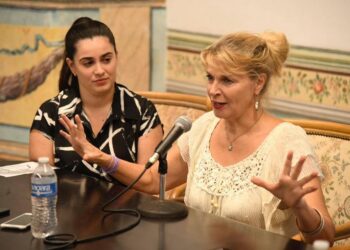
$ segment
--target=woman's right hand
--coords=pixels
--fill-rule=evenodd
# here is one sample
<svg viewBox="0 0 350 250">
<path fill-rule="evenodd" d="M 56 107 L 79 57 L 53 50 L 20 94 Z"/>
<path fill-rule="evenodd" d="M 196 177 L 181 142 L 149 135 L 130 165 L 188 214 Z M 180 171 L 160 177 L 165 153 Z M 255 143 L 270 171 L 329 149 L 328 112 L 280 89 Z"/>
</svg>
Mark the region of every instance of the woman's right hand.
<svg viewBox="0 0 350 250">
<path fill-rule="evenodd" d="M 59 121 L 64 127 L 67 131 L 60 130 L 60 134 L 70 143 L 75 151 L 85 160 L 89 162 L 94 162 L 101 157 L 103 153 L 97 148 L 87 141 L 83 125 L 79 115 L 75 115 L 74 120 L 75 124 L 64 115 L 60 116 Z"/>
</svg>

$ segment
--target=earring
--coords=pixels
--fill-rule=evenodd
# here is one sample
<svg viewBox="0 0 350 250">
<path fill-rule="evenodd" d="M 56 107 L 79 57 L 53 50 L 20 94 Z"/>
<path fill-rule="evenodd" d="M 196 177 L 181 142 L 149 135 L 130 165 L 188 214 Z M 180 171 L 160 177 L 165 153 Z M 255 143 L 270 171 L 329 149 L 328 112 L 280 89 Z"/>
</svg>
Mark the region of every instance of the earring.
<svg viewBox="0 0 350 250">
<path fill-rule="evenodd" d="M 259 107 L 259 101 L 258 99 L 255 103 L 255 110 L 258 111 Z"/>
</svg>

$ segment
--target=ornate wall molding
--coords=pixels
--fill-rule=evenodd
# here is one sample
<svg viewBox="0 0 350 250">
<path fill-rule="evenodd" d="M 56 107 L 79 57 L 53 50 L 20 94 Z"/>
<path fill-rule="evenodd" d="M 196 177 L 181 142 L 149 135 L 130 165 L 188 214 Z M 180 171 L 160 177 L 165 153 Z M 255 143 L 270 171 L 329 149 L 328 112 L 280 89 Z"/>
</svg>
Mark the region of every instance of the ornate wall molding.
<svg viewBox="0 0 350 250">
<path fill-rule="evenodd" d="M 272 111 L 278 112 L 286 116 L 305 117 L 309 117 L 315 119 L 328 120 L 346 123 L 350 123 L 350 52 L 310 48 L 291 45 L 290 53 L 280 77 L 271 81 L 267 95 L 267 103 L 266 107 Z M 206 86 L 205 73 L 199 58 L 199 52 L 218 38 L 214 36 L 207 36 L 200 34 L 187 33 L 170 30 L 168 36 L 167 90 L 171 91 L 201 95 L 206 95 Z"/>
</svg>

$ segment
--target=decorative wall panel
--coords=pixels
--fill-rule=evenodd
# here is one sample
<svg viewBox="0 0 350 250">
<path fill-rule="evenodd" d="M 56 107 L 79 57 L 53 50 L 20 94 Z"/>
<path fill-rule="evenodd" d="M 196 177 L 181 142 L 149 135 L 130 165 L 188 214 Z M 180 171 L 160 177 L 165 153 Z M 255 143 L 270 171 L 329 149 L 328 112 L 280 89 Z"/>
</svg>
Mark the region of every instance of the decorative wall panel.
<svg viewBox="0 0 350 250">
<path fill-rule="evenodd" d="M 273 79 L 269 87 L 265 104 L 268 109 L 283 116 L 308 117 L 316 119 L 336 121 L 346 123 L 350 123 L 350 52 L 345 52 L 301 47 L 292 45 L 287 61 L 280 77 Z M 171 91 L 202 95 L 206 95 L 205 84 L 206 86 L 205 73 L 200 61 L 199 56 L 200 51 L 218 38 L 218 37 L 207 36 L 196 34 L 173 31 L 169 31 L 168 38 L 167 89 Z"/>
</svg>

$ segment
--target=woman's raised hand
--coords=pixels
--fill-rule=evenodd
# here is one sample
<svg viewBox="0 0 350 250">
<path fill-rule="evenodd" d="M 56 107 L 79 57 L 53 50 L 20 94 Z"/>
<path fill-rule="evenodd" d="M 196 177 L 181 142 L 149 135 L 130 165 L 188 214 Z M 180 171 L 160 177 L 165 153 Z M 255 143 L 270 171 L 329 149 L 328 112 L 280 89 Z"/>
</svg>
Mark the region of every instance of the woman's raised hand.
<svg viewBox="0 0 350 250">
<path fill-rule="evenodd" d="M 307 157 L 301 157 L 295 166 L 294 170 L 292 172 L 292 166 L 293 152 L 288 152 L 282 173 L 277 183 L 269 183 L 258 177 L 253 177 L 251 181 L 256 185 L 264 188 L 281 200 L 281 205 L 280 203 L 279 208 L 283 209 L 290 208 L 299 208 L 305 205 L 305 202 L 303 198 L 306 194 L 313 192 L 318 189 L 317 187 L 309 186 L 304 186 L 317 176 L 315 172 L 299 180 L 298 179 L 304 163 Z"/>
<path fill-rule="evenodd" d="M 59 121 L 64 127 L 67 131 L 60 130 L 60 134 L 69 142 L 77 153 L 85 160 L 89 162 L 94 162 L 94 159 L 98 159 L 98 158 L 102 153 L 101 151 L 90 143 L 88 141 L 85 134 L 83 125 L 79 115 L 74 115 L 75 124 L 64 115 L 61 115 Z"/>
</svg>

